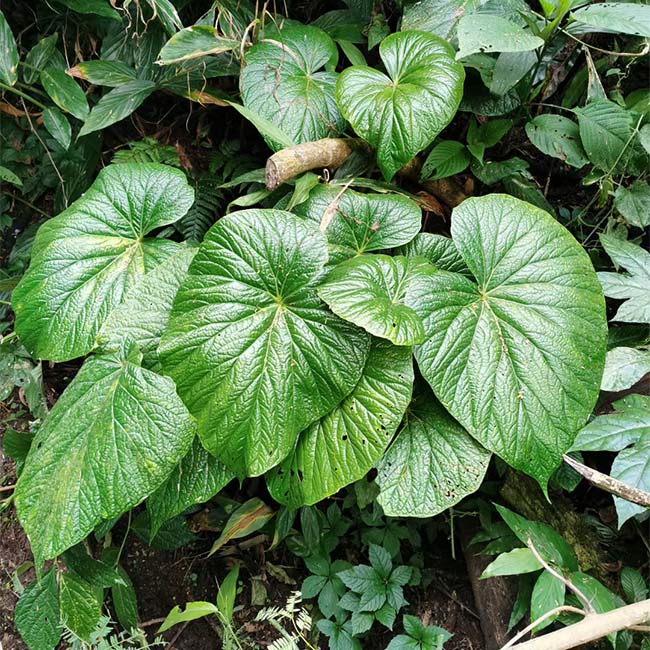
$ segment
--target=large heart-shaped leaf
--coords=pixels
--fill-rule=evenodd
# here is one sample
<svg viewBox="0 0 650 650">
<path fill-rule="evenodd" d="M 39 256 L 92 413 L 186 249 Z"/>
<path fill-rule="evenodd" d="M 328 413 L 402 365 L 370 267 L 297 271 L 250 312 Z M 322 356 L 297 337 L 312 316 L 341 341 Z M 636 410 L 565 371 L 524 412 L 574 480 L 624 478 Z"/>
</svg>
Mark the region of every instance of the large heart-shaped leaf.
<svg viewBox="0 0 650 650">
<path fill-rule="evenodd" d="M 381 487 L 378 500 L 387 516 L 429 517 L 440 513 L 478 489 L 486 472 L 491 454 L 479 444 L 447 413 L 427 390 L 416 397 L 407 412 L 404 425 L 391 446 L 378 465 L 377 483 Z"/>
<path fill-rule="evenodd" d="M 335 43 L 325 32 L 315 27 L 296 24 L 291 24 L 280 30 L 268 30 L 265 38 L 250 49 L 245 58 L 245 66 L 240 76 L 241 95 L 244 106 L 276 125 L 297 143 L 312 141 L 338 133 L 343 128 L 343 121 L 334 99 L 334 88 L 337 78 L 336 73 L 321 71 L 323 67 L 336 61 L 338 55 Z M 281 148 L 280 144 L 267 138 L 270 146 L 275 149 Z"/>
<path fill-rule="evenodd" d="M 180 394 L 199 423 L 199 434 L 206 449 L 239 475 L 259 475 L 278 464 L 292 449 L 299 433 L 341 401 L 359 381 L 370 343 L 366 334 L 332 314 L 316 295 L 316 284 L 328 257 L 325 237 L 312 225 L 289 213 L 276 210 L 245 210 L 222 218 L 207 234 L 175 299 L 169 326 L 159 350 L 163 367 L 175 379 Z"/>
<path fill-rule="evenodd" d="M 378 164 L 387 181 L 404 165 L 429 144 L 452 119 L 459 105 L 462 95 L 464 72 L 462 65 L 455 60 L 453 50 L 447 42 L 436 36 L 422 32 L 408 31 L 393 34 L 384 39 L 380 46 L 380 55 L 388 74 L 366 66 L 352 66 L 341 74 L 336 86 L 336 98 L 341 111 L 357 133 L 377 149 Z"/>
<path fill-rule="evenodd" d="M 188 268 L 197 249 L 183 249 L 172 255 L 153 270 L 142 277 L 136 285 L 129 291 L 124 300 L 110 315 L 104 323 L 97 337 L 98 344 L 108 349 L 122 349 L 134 342 L 143 355 L 143 365 L 155 370 L 158 364 L 157 349 L 162 335 L 167 325 L 174 298 L 182 281 L 186 276 Z"/>
<path fill-rule="evenodd" d="M 352 392 L 335 408 L 301 434 L 295 450 L 282 464 L 267 476 L 267 483 L 274 498 L 292 508 L 315 503 L 336 492 L 345 486 L 363 477 L 381 457 L 393 436 L 410 401 L 413 379 L 413 367 L 410 349 L 393 346 L 388 342 L 375 339 L 360 380 Z"/>
<path fill-rule="evenodd" d="M 375 336 L 388 339 L 396 345 L 411 345 L 422 342 L 425 336 L 422 320 L 410 305 L 412 293 L 423 279 L 436 271 L 424 258 L 409 258 L 400 256 L 374 255 L 369 254 L 355 257 L 338 265 L 330 272 L 318 291 L 319 295 L 338 316 L 359 326 Z"/>
<path fill-rule="evenodd" d="M 588 256 L 567 230 L 544 211 L 510 196 L 497 194 L 464 201 L 452 214 L 452 238 L 476 281 L 454 273 L 437 272 L 422 291 L 420 307 L 428 339 L 415 350 L 419 368 L 444 406 L 479 442 L 515 467 L 535 477 L 544 487 L 591 411 L 597 397 L 604 364 L 607 331 L 603 294 Z"/>
<path fill-rule="evenodd" d="M 154 537 L 164 522 L 178 515 L 191 506 L 208 501 L 230 482 L 234 476 L 229 470 L 205 450 L 197 437 L 188 452 L 160 488 L 147 499 L 147 508 L 149 515 L 151 536 Z"/>
<path fill-rule="evenodd" d="M 132 350 L 128 359 L 118 354 L 99 355 L 88 360 L 57 402 L 37 434 L 16 489 L 16 505 L 19 518 L 28 535 L 37 563 L 55 557 L 87 536 L 101 520 L 114 517 L 134 506 L 160 486 L 187 451 L 195 434 L 192 418 L 177 395 L 172 381 L 140 367 Z"/>
<path fill-rule="evenodd" d="M 181 247 L 177 244 L 162 238 L 144 238 L 153 229 L 174 222 L 185 214 L 193 203 L 193 192 L 181 171 L 158 164 L 121 164 L 105 168 L 85 194 L 60 215 L 48 221 L 39 229 L 32 253 L 33 259 L 31 266 L 13 293 L 13 305 L 16 316 L 16 330 L 22 341 L 35 357 L 61 361 L 84 355 L 92 349 L 95 338 L 103 322 L 141 276 Z"/>
<path fill-rule="evenodd" d="M 384 250 L 408 243 L 419 232 L 421 225 L 421 210 L 415 202 L 405 196 L 397 194 L 364 194 L 342 187 L 327 185 L 319 185 L 310 192 L 308 200 L 295 207 L 294 212 L 315 222 L 326 235 L 328 240 L 330 255 L 329 264 L 336 263 L 364 252 Z"/>
</svg>

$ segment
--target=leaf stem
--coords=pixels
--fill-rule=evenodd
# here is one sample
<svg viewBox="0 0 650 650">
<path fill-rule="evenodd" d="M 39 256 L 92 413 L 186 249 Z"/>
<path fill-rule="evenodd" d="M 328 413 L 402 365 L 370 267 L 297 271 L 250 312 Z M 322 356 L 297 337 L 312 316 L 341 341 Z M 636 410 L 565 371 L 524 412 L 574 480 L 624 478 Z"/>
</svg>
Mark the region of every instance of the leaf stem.
<svg viewBox="0 0 650 650">
<path fill-rule="evenodd" d="M 28 101 L 38 107 L 42 110 L 46 110 L 47 106 L 25 93 L 24 93 L 16 88 L 0 82 L 0 89 L 13 93 Z"/>
</svg>

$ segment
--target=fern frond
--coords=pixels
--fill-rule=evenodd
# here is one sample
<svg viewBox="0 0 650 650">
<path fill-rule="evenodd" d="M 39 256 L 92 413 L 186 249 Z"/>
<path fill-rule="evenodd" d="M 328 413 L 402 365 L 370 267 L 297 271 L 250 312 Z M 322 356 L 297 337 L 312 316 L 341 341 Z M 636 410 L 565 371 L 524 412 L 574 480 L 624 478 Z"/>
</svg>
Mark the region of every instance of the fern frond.
<svg viewBox="0 0 650 650">
<path fill-rule="evenodd" d="M 286 602 L 285 608 L 287 612 L 292 613 L 296 610 L 298 605 L 302 602 L 302 595 L 300 591 L 292 591 Z"/>
<path fill-rule="evenodd" d="M 310 615 L 303 609 L 301 609 L 297 617 L 296 622 L 296 627 L 301 633 L 310 631 L 312 627 L 312 619 Z"/>
<path fill-rule="evenodd" d="M 299 650 L 298 642 L 299 638 L 297 635 L 292 635 L 291 638 L 287 638 L 281 637 L 274 641 L 268 646 L 268 650 Z"/>
<path fill-rule="evenodd" d="M 177 151 L 173 146 L 160 143 L 159 141 L 152 137 L 146 137 L 140 141 L 134 141 L 126 143 L 126 148 L 119 149 L 113 156 L 112 163 L 122 164 L 125 163 L 159 163 L 177 167 L 182 166 Z"/>
<path fill-rule="evenodd" d="M 270 607 L 259 610 L 255 618 L 256 621 L 280 620 L 288 617 L 289 613 L 284 608 L 276 607 Z"/>
<path fill-rule="evenodd" d="M 195 192 L 195 202 L 185 216 L 175 225 L 186 240 L 198 243 L 202 241 L 207 230 L 213 225 L 222 206 L 223 194 L 219 189 L 220 179 L 208 174 L 201 176 L 194 182 Z"/>
</svg>

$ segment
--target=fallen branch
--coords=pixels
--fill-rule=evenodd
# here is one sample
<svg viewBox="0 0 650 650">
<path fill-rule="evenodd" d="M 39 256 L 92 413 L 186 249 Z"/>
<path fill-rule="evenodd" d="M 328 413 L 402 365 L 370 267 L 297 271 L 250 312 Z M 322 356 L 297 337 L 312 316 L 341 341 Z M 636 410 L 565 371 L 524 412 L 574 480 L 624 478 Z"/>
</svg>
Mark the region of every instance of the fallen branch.
<svg viewBox="0 0 650 650">
<path fill-rule="evenodd" d="M 601 614 L 587 614 L 581 621 L 558 630 L 514 646 L 507 646 L 509 650 L 568 650 L 599 639 L 611 634 L 640 625 L 650 620 L 650 599 L 641 602 L 626 606 Z"/>
<path fill-rule="evenodd" d="M 270 190 L 274 190 L 287 181 L 302 173 L 313 169 L 324 168 L 338 168 L 350 156 L 357 141 L 343 138 L 326 138 L 319 140 L 305 143 L 282 149 L 271 156 L 267 161 L 265 173 L 266 186 Z"/>
<path fill-rule="evenodd" d="M 630 502 L 649 508 L 650 508 L 650 493 L 631 486 L 608 475 L 593 469 L 577 461 L 568 455 L 564 455 L 563 460 L 577 472 L 595 486 L 603 490 Z"/>
</svg>

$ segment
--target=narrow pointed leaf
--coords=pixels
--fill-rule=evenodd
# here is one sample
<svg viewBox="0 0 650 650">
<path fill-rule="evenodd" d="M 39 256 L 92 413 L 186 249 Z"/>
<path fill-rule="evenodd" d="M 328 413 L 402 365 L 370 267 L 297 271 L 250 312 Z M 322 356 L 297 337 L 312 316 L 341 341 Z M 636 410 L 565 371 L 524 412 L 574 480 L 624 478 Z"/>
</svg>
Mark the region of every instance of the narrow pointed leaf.
<svg viewBox="0 0 650 650">
<path fill-rule="evenodd" d="M 91 84 L 113 87 L 117 87 L 131 82 L 136 80 L 136 71 L 131 67 L 120 61 L 104 60 L 91 60 L 77 64 L 75 67 L 68 70 L 68 74 L 73 77 L 89 81 Z"/>
<path fill-rule="evenodd" d="M 454 58 L 454 53 L 449 44 L 441 38 L 422 32 L 408 31 L 392 34 L 383 40 L 378 49 L 387 74 L 366 66 L 351 66 L 341 74 L 336 87 L 336 99 L 341 111 L 357 133 L 376 149 L 378 164 L 385 178 L 389 181 L 398 169 L 410 161 L 416 154 L 429 145 L 451 120 L 461 101 L 464 69 Z"/>
<path fill-rule="evenodd" d="M 423 291 L 417 311 L 423 315 L 427 340 L 416 349 L 416 358 L 421 371 L 446 409 L 485 447 L 501 456 L 506 462 L 536 478 L 544 488 L 594 406 L 598 393 L 605 358 L 606 322 L 603 295 L 589 257 L 568 231 L 542 210 L 507 195 L 497 195 L 465 200 L 452 215 L 452 239 L 475 278 L 475 282 L 454 273 L 437 272 Z"/>
<path fill-rule="evenodd" d="M 7 85 L 12 86 L 17 82 L 17 71 L 19 60 L 19 56 L 16 41 L 9 25 L 2 11 L 0 11 L 0 81 Z"/>
<path fill-rule="evenodd" d="M 134 506 L 159 487 L 171 473 L 178 459 L 188 450 L 195 432 L 192 420 L 176 393 L 172 382 L 114 354 L 90 358 L 62 395 L 37 433 L 16 490 L 16 506 L 20 520 L 28 535 L 38 563 L 56 556 L 83 539 L 103 520 L 114 517 Z"/>
<path fill-rule="evenodd" d="M 32 252 L 32 263 L 11 297 L 16 317 L 16 331 L 25 345 L 36 357 L 60 361 L 80 356 L 91 350 L 97 334 L 105 319 L 143 275 L 180 248 L 178 244 L 164 239 L 144 237 L 153 229 L 174 222 L 186 213 L 193 201 L 193 192 L 181 171 L 157 164 L 122 164 L 104 168 L 88 191 L 60 215 L 48 221 L 39 229 Z"/>
<path fill-rule="evenodd" d="M 456 422 L 447 413 L 428 391 L 417 396 L 407 413 L 405 423 L 388 451 L 378 464 L 377 484 L 381 487 L 378 500 L 386 516 L 415 517 L 430 517 L 439 514 L 479 488 L 488 466 L 491 454 L 479 444 Z"/>
<path fill-rule="evenodd" d="M 45 127 L 52 137 L 66 150 L 69 148 L 71 141 L 71 127 L 69 121 L 61 111 L 55 107 L 47 107 L 42 114 L 43 122 Z"/>
<path fill-rule="evenodd" d="M 318 298 L 315 287 L 327 259 L 326 239 L 314 227 L 292 214 L 275 210 L 244 210 L 223 218 L 207 233 L 174 302 L 168 330 L 163 337 L 159 355 L 164 368 L 175 380 L 180 394 L 197 420 L 203 446 L 239 475 L 259 475 L 278 464 L 291 451 L 300 432 L 339 403 L 351 391 L 360 378 L 370 342 L 363 332 L 334 316 Z"/>
<path fill-rule="evenodd" d="M 65 112 L 69 113 L 81 120 L 85 120 L 88 115 L 89 108 L 85 94 L 79 85 L 69 76 L 62 70 L 51 67 L 48 67 L 40 73 L 40 81 L 47 93 L 57 106 Z"/>
<path fill-rule="evenodd" d="M 209 25 L 194 25 L 180 31 L 173 35 L 160 51 L 158 63 L 162 65 L 168 65 L 206 56 L 231 51 L 240 47 L 240 42 L 219 35 L 218 30 Z"/>
<path fill-rule="evenodd" d="M 352 392 L 339 405 L 300 435 L 296 448 L 284 462 L 266 477 L 269 490 L 276 500 L 293 508 L 316 503 L 366 475 L 381 457 L 391 440 L 402 418 L 410 399 L 413 380 L 413 369 L 410 349 L 394 347 L 386 341 L 374 340 L 360 380 Z"/>
</svg>

